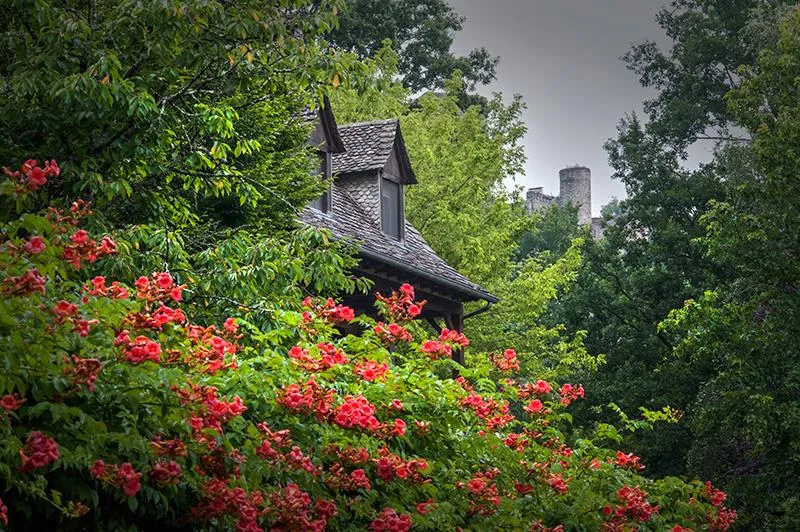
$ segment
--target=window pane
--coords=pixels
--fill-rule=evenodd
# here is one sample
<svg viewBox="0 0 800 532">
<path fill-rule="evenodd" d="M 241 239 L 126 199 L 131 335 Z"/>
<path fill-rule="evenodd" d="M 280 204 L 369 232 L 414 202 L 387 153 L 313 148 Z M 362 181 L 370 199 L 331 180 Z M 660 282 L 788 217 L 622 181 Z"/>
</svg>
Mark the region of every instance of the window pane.
<svg viewBox="0 0 800 532">
<path fill-rule="evenodd" d="M 384 233 L 398 239 L 400 238 L 400 232 L 401 228 L 400 221 L 402 215 L 400 211 L 400 185 L 387 179 L 383 179 L 381 189 L 381 219 L 382 229 Z"/>
</svg>

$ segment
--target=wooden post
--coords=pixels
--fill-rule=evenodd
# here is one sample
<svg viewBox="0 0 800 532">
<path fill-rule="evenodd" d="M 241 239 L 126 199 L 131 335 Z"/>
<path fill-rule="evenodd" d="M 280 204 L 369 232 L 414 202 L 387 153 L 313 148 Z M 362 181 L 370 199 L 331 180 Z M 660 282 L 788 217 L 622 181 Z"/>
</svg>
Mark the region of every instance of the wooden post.
<svg viewBox="0 0 800 532">
<path fill-rule="evenodd" d="M 464 324 L 463 315 L 463 308 L 461 312 L 445 316 L 445 320 L 447 327 L 460 333 L 463 333 Z M 453 350 L 452 356 L 453 360 L 463 366 L 465 362 L 464 356 L 464 352 L 462 348 L 457 348 Z"/>
</svg>

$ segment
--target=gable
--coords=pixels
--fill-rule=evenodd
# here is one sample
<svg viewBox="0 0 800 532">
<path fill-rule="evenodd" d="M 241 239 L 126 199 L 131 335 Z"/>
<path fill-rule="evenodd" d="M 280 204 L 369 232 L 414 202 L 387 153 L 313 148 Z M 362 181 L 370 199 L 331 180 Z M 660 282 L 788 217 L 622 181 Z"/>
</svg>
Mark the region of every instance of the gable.
<svg viewBox="0 0 800 532">
<path fill-rule="evenodd" d="M 346 151 L 342 153 L 335 154 L 333 160 L 333 174 L 342 176 L 353 174 L 374 173 L 386 170 L 389 164 L 393 178 L 403 184 L 412 184 L 417 182 L 411 166 L 400 129 L 399 121 L 395 119 L 355 123 L 342 125 L 339 129 Z"/>
</svg>

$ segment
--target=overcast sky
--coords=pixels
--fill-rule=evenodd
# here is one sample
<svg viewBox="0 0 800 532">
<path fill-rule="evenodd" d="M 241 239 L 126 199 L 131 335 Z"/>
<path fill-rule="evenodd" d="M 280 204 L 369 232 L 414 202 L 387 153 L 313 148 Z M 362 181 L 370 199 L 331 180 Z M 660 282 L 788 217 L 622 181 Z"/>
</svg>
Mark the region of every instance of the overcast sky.
<svg viewBox="0 0 800 532">
<path fill-rule="evenodd" d="M 610 137 L 614 137 L 619 119 L 627 112 L 641 110 L 641 101 L 653 94 L 640 86 L 636 75 L 628 70 L 619 58 L 629 49 L 631 43 L 649 39 L 663 42 L 664 36 L 654 20 L 657 10 L 669 0 L 449 0 L 459 14 L 467 17 L 463 31 L 456 35 L 454 50 L 460 54 L 484 45 L 490 53 L 501 57 L 496 82 L 480 90 L 487 95 L 494 91 L 502 91 L 508 98 L 515 93 L 521 94 L 528 107 L 523 117 L 529 131 L 524 141 L 527 155 L 526 175 L 517 177 L 517 182 L 525 187 L 543 186 L 546 193 L 558 195 L 558 169 L 579 163 L 592 169 L 592 210 L 594 216 L 614 196 L 621 198 L 625 195 L 623 184 L 610 179 L 611 172 L 602 145 Z"/>
</svg>

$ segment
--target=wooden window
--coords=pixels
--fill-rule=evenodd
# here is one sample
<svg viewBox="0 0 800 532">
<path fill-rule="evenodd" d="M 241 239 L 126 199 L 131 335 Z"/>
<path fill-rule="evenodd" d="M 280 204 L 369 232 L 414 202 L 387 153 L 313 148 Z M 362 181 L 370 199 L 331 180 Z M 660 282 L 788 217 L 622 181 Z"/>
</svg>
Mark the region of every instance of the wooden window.
<svg viewBox="0 0 800 532">
<path fill-rule="evenodd" d="M 381 228 L 384 233 L 399 240 L 402 238 L 402 233 L 404 218 L 402 203 L 401 186 L 397 183 L 382 177 L 381 182 Z"/>
<path fill-rule="evenodd" d="M 331 209 L 331 185 L 329 184 L 327 189 L 317 198 L 313 200 L 310 204 L 311 207 L 324 213 L 328 213 Z M 320 169 L 318 173 L 323 179 L 330 180 L 332 173 L 332 157 L 330 153 L 320 152 L 320 156 L 321 160 L 320 165 Z"/>
</svg>

